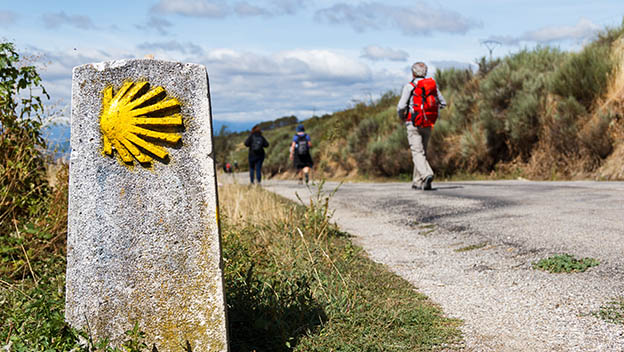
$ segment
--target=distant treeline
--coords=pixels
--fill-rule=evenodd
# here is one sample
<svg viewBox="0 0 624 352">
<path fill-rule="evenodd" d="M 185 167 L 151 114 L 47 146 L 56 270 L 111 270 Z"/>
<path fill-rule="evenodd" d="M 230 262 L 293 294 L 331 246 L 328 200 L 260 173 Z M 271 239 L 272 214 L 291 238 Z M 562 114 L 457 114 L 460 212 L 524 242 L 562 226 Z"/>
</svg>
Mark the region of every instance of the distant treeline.
<svg viewBox="0 0 624 352">
<path fill-rule="evenodd" d="M 298 121 L 297 117 L 294 115 L 290 115 L 292 116 L 285 116 L 272 121 L 265 121 L 258 124 L 261 130 L 266 131 L 290 125 L 296 124 Z"/>
</svg>

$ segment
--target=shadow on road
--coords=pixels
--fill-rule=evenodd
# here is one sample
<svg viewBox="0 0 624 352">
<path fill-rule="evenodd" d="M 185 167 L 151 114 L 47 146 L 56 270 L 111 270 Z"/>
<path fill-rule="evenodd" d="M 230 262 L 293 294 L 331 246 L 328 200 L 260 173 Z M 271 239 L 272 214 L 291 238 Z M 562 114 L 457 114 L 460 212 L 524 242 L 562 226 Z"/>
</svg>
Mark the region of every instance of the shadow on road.
<svg viewBox="0 0 624 352">
<path fill-rule="evenodd" d="M 433 187 L 432 190 L 436 190 L 451 189 L 458 189 L 465 188 L 462 186 L 445 186 L 441 187 Z"/>
</svg>

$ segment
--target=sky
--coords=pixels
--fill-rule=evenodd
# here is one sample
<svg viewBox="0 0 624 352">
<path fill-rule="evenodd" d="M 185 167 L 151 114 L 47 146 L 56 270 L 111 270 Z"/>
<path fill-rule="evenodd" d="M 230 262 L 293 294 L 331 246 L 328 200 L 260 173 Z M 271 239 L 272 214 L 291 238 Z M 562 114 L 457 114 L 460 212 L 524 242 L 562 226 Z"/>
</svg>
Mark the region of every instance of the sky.
<svg viewBox="0 0 624 352">
<path fill-rule="evenodd" d="M 404 1 L 294 0 L 138 0 L 78 1 L 0 0 L 0 40 L 13 42 L 20 53 L 37 64 L 45 86 L 51 97 L 49 103 L 57 121 L 68 120 L 70 113 L 72 68 L 83 64 L 151 55 L 158 59 L 204 64 L 209 76 L 213 119 L 218 127 L 224 124 L 231 130 L 248 129 L 256 123 L 294 114 L 301 120 L 346 109 L 360 102 L 370 103 L 388 91 L 398 92 L 411 77 L 410 66 L 417 61 L 427 62 L 431 76 L 437 69 L 471 67 L 479 57 L 490 56 L 486 40 L 493 45 L 492 57 L 500 57 L 525 49 L 548 45 L 568 51 L 578 51 L 602 29 L 622 25 L 624 10 L 623 0 L 530 0 L 526 1 L 496 0 Z"/>
</svg>

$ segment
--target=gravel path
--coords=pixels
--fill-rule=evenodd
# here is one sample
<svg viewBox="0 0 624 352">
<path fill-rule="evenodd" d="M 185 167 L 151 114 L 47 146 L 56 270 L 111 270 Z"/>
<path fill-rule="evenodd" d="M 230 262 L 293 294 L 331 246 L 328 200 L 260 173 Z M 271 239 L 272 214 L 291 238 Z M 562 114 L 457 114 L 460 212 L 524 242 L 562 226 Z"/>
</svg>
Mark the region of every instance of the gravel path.
<svg viewBox="0 0 624 352">
<path fill-rule="evenodd" d="M 385 264 L 441 306 L 448 316 L 462 319 L 467 351 L 624 351 L 624 326 L 601 321 L 592 314 L 608 301 L 624 295 L 624 183 L 496 181 L 477 182 L 435 183 L 432 192 L 412 191 L 406 183 L 357 183 L 341 185 L 329 204 L 335 210 L 334 219 L 342 229 L 354 235 L 354 242 L 363 247 L 373 260 Z M 559 253 L 568 253 L 580 257 L 592 257 L 600 260 L 600 265 L 583 273 L 552 274 L 532 269 L 531 262 Z M 297 193 L 304 198 L 312 193 L 306 187 L 287 181 L 270 181 L 263 186 L 294 201 Z M 332 190 L 337 184 L 327 183 L 324 190 Z M 473 244 L 480 248 L 461 251 Z"/>
</svg>

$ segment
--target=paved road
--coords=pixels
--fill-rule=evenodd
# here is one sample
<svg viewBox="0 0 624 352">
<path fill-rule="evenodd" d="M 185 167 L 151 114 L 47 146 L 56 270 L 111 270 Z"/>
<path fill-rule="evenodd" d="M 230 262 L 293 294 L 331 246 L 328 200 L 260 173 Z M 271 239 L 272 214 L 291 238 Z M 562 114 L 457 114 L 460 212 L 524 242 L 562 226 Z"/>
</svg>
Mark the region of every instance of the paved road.
<svg viewBox="0 0 624 352">
<path fill-rule="evenodd" d="M 342 229 L 354 235 L 354 241 L 368 252 L 372 259 L 387 265 L 442 307 L 448 316 L 462 318 L 467 351 L 624 351 L 624 326 L 601 321 L 592 314 L 608 301 L 624 295 L 624 182 L 565 182 L 485 181 L 434 183 L 434 190 L 429 192 L 412 191 L 407 183 L 351 183 L 341 185 L 329 204 L 335 210 L 334 219 Z M 530 263 L 557 253 L 568 253 L 580 257 L 592 257 L 600 260 L 600 265 L 584 273 L 552 274 L 534 270 Z M 310 189 L 289 181 L 268 181 L 264 187 L 295 201 L 297 193 L 304 198 L 312 193 Z M 326 183 L 325 190 L 332 190 L 338 184 Z M 478 249 L 466 250 L 469 245 L 477 245 Z"/>
</svg>

